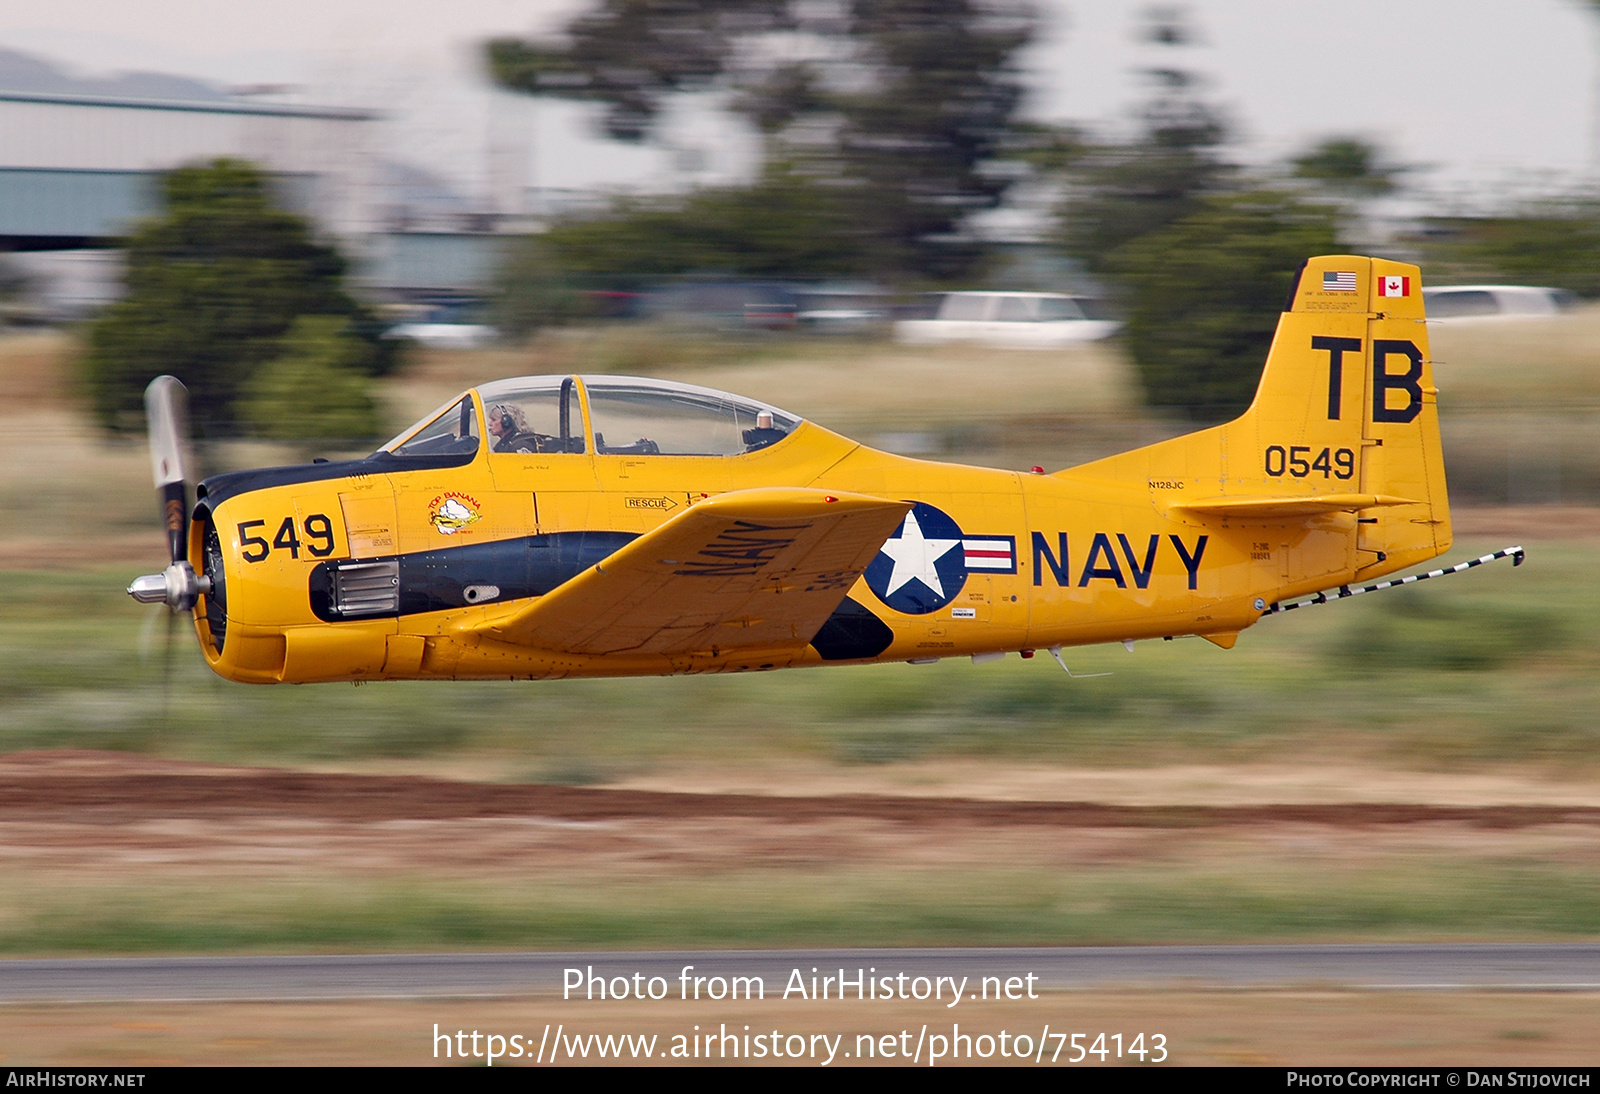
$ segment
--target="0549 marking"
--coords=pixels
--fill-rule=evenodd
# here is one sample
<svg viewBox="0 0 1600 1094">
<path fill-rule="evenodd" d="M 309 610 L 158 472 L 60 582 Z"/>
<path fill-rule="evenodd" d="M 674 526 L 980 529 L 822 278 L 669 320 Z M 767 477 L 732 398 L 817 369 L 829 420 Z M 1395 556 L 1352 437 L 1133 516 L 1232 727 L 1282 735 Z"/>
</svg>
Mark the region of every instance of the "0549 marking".
<svg viewBox="0 0 1600 1094">
<path fill-rule="evenodd" d="M 1264 470 L 1268 476 L 1281 477 L 1287 474 L 1301 479 L 1319 471 L 1324 478 L 1347 480 L 1353 477 L 1355 458 L 1353 450 L 1347 448 L 1331 449 L 1325 446 L 1314 458 L 1309 458 L 1313 450 L 1311 446 L 1298 445 L 1286 447 L 1273 444 L 1265 449 Z"/>
</svg>

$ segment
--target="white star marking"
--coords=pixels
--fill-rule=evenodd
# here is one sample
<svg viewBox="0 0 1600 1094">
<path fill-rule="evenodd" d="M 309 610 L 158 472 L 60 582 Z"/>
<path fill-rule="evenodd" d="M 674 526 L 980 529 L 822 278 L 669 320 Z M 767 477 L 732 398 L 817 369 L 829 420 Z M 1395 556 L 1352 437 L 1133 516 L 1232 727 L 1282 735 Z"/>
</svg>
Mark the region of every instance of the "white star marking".
<svg viewBox="0 0 1600 1094">
<path fill-rule="evenodd" d="M 912 580 L 919 580 L 942 599 L 945 595 L 935 564 L 950 551 L 962 545 L 961 539 L 925 539 L 913 513 L 907 513 L 899 538 L 891 538 L 883 544 L 881 551 L 894 560 L 894 567 L 884 595 L 890 596 Z"/>
</svg>

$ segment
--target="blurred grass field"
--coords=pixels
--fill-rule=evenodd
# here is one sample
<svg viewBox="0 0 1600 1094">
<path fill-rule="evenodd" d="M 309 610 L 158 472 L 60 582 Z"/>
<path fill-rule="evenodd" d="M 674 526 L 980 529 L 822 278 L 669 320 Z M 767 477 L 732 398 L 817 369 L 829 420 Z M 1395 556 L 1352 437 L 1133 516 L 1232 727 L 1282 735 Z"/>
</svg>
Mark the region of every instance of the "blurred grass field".
<svg viewBox="0 0 1600 1094">
<path fill-rule="evenodd" d="M 1177 771 L 1333 773 L 1317 800 L 1400 800 L 1426 777 L 1446 780 L 1427 793 L 1457 801 L 1504 777 L 1513 801 L 1590 795 L 1600 778 L 1600 537 L 1570 510 L 1522 509 L 1513 524 L 1536 532 L 1523 568 L 1503 563 L 1444 581 L 1263 620 L 1226 653 L 1198 639 L 1066 651 L 1073 670 L 1111 676 L 1071 681 L 1048 659 L 891 665 L 715 678 L 253 688 L 225 683 L 206 670 L 180 620 L 168 657 L 166 611 L 135 604 L 121 591 L 133 575 L 162 565 L 162 550 L 143 442 L 98 435 L 73 392 L 71 338 L 36 334 L 0 342 L 0 582 L 0 750 L 96 749 L 181 760 L 558 783 L 790 789 L 879 787 L 893 773 L 905 789 L 972 794 L 974 785 L 1031 786 L 1017 772 L 1128 772 L 1153 779 Z M 0 842 L 0 954 L 616 946 L 1073 943 L 1594 936 L 1600 897 L 1588 831 L 1501 839 L 1476 831 L 1155 833 L 1131 845 L 1079 832 L 938 833 L 841 858 L 837 828 L 703 851 L 739 827 L 674 830 L 672 852 L 636 848 L 598 862 L 530 858 L 427 869 L 389 863 L 369 847 L 384 825 L 326 835 L 267 818 L 264 846 L 241 842 L 238 861 L 207 859 L 190 824 L 158 818 L 133 825 L 129 848 L 98 827 Z M 555 370 L 647 372 L 753 394 L 869 442 L 942 458 L 1015 466 L 1067 464 L 1189 429 L 1192 424 L 1142 417 L 1116 344 L 1034 356 L 954 347 L 929 354 L 872 342 L 729 338 L 621 328 L 554 335 L 522 349 L 423 354 L 382 395 L 397 428 L 466 386 L 493 376 Z M 1584 363 L 1600 342 L 1600 314 L 1547 330 L 1434 333 L 1455 496 L 1514 499 L 1517 482 L 1592 502 L 1582 468 L 1599 466 L 1600 379 Z M 304 457 L 267 445 L 210 449 L 211 470 Z M 1509 545 L 1511 538 L 1466 538 L 1446 562 Z M 1308 783 L 1289 780 L 1253 792 L 1292 803 Z M 475 839 L 469 827 L 415 838 Z"/>
<path fill-rule="evenodd" d="M 1049 660 L 869 666 L 754 676 L 438 684 L 423 682 L 260 688 L 228 684 L 206 670 L 179 620 L 170 669 L 165 658 L 165 610 L 134 604 L 121 592 L 124 571 L 12 572 L 0 577 L 13 592 L 0 606 L 0 749 L 85 748 L 128 750 L 184 759 L 274 764 L 356 764 L 388 760 L 447 760 L 506 779 L 595 784 L 683 766 L 803 761 L 864 766 L 945 758 L 1114 767 L 1227 762 L 1357 762 L 1448 771 L 1511 765 L 1560 777 L 1594 777 L 1600 769 L 1600 589 L 1592 578 L 1600 547 L 1552 544 L 1536 547 L 1522 569 L 1503 564 L 1440 582 L 1263 620 L 1227 653 L 1197 639 L 1067 651 L 1074 671 L 1113 673 L 1105 678 L 1071 681 Z"/>
<path fill-rule="evenodd" d="M 1082 945 L 1279 941 L 1557 939 L 1600 934 L 1600 878 L 1579 864 L 1552 865 L 1512 856 L 1369 854 L 1361 860 L 1312 865 L 1283 854 L 1208 855 L 1205 862 L 1112 863 L 1071 871 L 996 847 L 1003 866 L 985 866 L 964 860 L 940 866 L 830 869 L 806 863 L 728 871 L 641 871 L 633 878 L 603 870 L 526 871 L 492 881 L 469 876 L 241 878 L 221 872 L 204 881 L 164 879 L 158 865 L 144 882 L 47 883 L 12 876 L 0 901 L 0 954 L 422 951 L 460 949 Z"/>
<path fill-rule="evenodd" d="M 0 566 L 10 595 L 0 602 L 0 748 L 104 747 L 196 759 L 295 764 L 444 759 L 499 778 L 599 783 L 692 763 L 812 762 L 854 766 L 965 758 L 1099 766 L 1348 759 L 1403 766 L 1459 768 L 1509 764 L 1568 774 L 1596 771 L 1600 546 L 1590 541 L 1538 544 L 1521 570 L 1503 565 L 1437 583 L 1263 621 L 1230 653 L 1196 640 L 1072 651 L 1073 669 L 1115 676 L 1071 682 L 1048 660 L 882 666 L 724 678 L 249 689 L 213 678 L 179 627 L 167 688 L 164 612 L 132 603 L 121 591 L 133 573 L 160 565 L 161 547 L 142 442 L 101 437 L 73 397 L 72 340 L 59 334 L 0 338 L 0 384 L 12 395 L 0 416 Z M 859 340 L 727 338 L 657 332 L 655 358 L 635 328 L 556 333 L 525 349 L 423 354 L 384 396 L 400 421 L 481 378 L 529 369 L 627 367 L 745 391 L 833 424 L 839 419 L 900 429 L 919 422 L 937 446 L 968 422 L 1013 438 L 1047 434 L 1039 418 L 1064 409 L 1096 424 L 1059 446 L 1119 446 L 1186 426 L 1138 419 L 1128 369 L 1113 343 L 1042 355 L 952 347 L 933 354 Z M 1582 365 L 1590 347 L 1600 352 L 1600 311 L 1525 325 L 1439 327 L 1434 333 L 1448 432 L 1508 404 L 1532 414 L 1517 391 L 1564 392 L 1567 410 L 1600 407 L 1600 371 Z M 267 446 L 232 447 L 219 457 L 242 464 L 283 456 Z M 1507 545 L 1461 542 L 1452 560 Z"/>
</svg>

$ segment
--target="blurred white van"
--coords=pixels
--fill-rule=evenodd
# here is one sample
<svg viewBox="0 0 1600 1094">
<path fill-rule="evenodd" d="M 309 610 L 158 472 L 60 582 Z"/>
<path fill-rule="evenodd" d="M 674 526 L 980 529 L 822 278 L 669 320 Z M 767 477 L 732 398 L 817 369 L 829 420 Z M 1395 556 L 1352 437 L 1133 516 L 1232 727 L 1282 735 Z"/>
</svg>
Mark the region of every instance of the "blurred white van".
<svg viewBox="0 0 1600 1094">
<path fill-rule="evenodd" d="M 894 324 L 895 337 L 900 343 L 924 345 L 963 341 L 1004 348 L 1052 348 L 1101 339 L 1115 332 L 1122 324 L 1100 316 L 1098 302 L 1091 298 L 1050 293 L 973 291 L 944 293 L 936 318 L 903 320 Z"/>
<path fill-rule="evenodd" d="M 1423 295 L 1427 320 L 1451 322 L 1458 320 L 1545 317 L 1557 315 L 1577 307 L 1582 301 L 1568 290 L 1540 287 L 1493 285 L 1424 287 Z"/>
</svg>

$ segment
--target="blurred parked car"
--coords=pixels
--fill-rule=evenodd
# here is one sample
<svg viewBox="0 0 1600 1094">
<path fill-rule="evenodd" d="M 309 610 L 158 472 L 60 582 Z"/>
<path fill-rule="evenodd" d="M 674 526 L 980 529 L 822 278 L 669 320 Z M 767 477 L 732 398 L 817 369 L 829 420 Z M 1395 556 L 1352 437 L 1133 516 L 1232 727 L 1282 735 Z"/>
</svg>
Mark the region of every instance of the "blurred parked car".
<svg viewBox="0 0 1600 1094">
<path fill-rule="evenodd" d="M 465 349 L 476 348 L 493 342 L 498 335 L 495 328 L 487 325 L 466 323 L 413 322 L 399 324 L 386 330 L 384 337 L 407 340 L 433 348 Z"/>
<path fill-rule="evenodd" d="M 752 329 L 781 330 L 795 328 L 799 309 L 793 288 L 781 283 L 736 281 L 726 282 L 685 282 L 658 287 L 643 300 L 643 315 L 727 330 Z"/>
<path fill-rule="evenodd" d="M 802 327 L 812 331 L 834 333 L 866 333 L 886 323 L 889 295 L 878 284 L 867 282 L 830 282 L 800 287 L 797 291 L 799 309 L 797 318 Z"/>
<path fill-rule="evenodd" d="M 1542 287 L 1492 285 L 1474 285 L 1423 288 L 1423 295 L 1428 321 L 1451 321 L 1473 319 L 1553 316 L 1571 310 L 1582 302 L 1575 294 L 1567 290 Z"/>
<path fill-rule="evenodd" d="M 1096 340 L 1109 336 L 1122 326 L 1119 322 L 1103 317 L 1094 299 L 1062 294 L 996 291 L 992 292 L 953 292 L 945 294 L 935 318 L 902 320 L 894 325 L 896 341 L 908 344 L 933 344 L 962 341 L 1007 348 L 1051 348 Z"/>
</svg>

